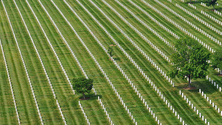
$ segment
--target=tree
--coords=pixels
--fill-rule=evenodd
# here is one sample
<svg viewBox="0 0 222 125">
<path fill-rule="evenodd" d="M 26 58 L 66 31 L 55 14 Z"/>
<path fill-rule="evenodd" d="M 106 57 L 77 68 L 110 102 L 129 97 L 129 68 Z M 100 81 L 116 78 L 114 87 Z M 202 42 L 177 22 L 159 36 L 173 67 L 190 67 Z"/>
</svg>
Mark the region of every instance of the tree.
<svg viewBox="0 0 222 125">
<path fill-rule="evenodd" d="M 114 54 L 112 46 L 109 46 L 108 50 L 108 54 L 112 57 Z"/>
<path fill-rule="evenodd" d="M 209 64 L 207 61 L 209 60 L 210 56 L 210 54 L 207 49 L 206 49 L 200 44 L 193 39 L 189 38 L 185 38 L 177 41 L 175 45 L 176 51 L 171 55 L 171 59 L 174 65 L 174 69 L 172 71 L 168 72 L 168 74 L 171 78 L 175 78 L 176 76 L 180 78 L 186 79 L 187 78 L 189 82 L 189 87 L 191 87 L 191 80 L 194 79 L 201 78 L 205 78 L 208 72 L 207 71 L 208 67 L 209 69 Z"/>
<path fill-rule="evenodd" d="M 82 93 L 83 95 L 84 100 L 85 98 L 85 93 L 90 93 L 93 86 L 93 80 L 91 79 L 81 78 L 77 78 L 79 79 L 73 79 L 73 89 L 77 91 L 78 93 Z"/>
<path fill-rule="evenodd" d="M 213 68 L 216 69 L 214 68 L 219 68 L 221 70 L 220 73 L 221 75 L 222 73 L 222 50 L 218 50 L 220 51 L 217 51 L 213 54 L 211 62 Z"/>
<path fill-rule="evenodd" d="M 207 6 L 211 6 L 212 5 L 215 11 L 215 5 L 217 4 L 217 0 L 208 0 L 207 5 Z"/>
</svg>

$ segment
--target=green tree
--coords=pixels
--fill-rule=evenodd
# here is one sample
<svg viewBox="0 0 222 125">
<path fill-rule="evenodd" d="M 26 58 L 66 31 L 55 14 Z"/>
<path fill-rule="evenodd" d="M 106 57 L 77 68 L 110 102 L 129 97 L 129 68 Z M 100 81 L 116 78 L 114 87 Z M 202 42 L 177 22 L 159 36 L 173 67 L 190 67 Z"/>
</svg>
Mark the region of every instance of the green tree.
<svg viewBox="0 0 222 125">
<path fill-rule="evenodd" d="M 168 72 L 168 74 L 171 78 L 175 78 L 176 76 L 180 78 L 186 79 L 187 78 L 189 82 L 189 87 L 191 87 L 191 80 L 194 79 L 201 78 L 205 78 L 208 73 L 207 70 L 209 66 L 209 64 L 207 61 L 209 60 L 210 56 L 210 54 L 207 49 L 206 49 L 200 44 L 193 39 L 189 38 L 185 38 L 177 41 L 175 45 L 176 51 L 171 55 L 171 59 L 174 65 L 173 67 L 174 67 L 172 71 Z"/>
<path fill-rule="evenodd" d="M 207 5 L 207 6 L 211 6 L 212 5 L 215 11 L 215 5 L 217 4 L 217 0 L 208 0 Z"/>
<path fill-rule="evenodd" d="M 221 75 L 222 73 L 222 50 L 218 50 L 220 51 L 217 51 L 213 54 L 211 62 L 213 68 L 216 69 L 214 68 L 219 68 L 221 70 L 220 73 Z"/>
<path fill-rule="evenodd" d="M 93 86 L 93 80 L 91 79 L 81 78 L 77 78 L 79 79 L 73 79 L 72 83 L 73 81 L 73 88 L 76 92 L 84 94 L 83 95 L 84 100 L 85 98 L 85 93 L 90 93 Z"/>
<path fill-rule="evenodd" d="M 112 46 L 109 46 L 108 50 L 108 54 L 112 57 L 114 54 Z"/>
</svg>

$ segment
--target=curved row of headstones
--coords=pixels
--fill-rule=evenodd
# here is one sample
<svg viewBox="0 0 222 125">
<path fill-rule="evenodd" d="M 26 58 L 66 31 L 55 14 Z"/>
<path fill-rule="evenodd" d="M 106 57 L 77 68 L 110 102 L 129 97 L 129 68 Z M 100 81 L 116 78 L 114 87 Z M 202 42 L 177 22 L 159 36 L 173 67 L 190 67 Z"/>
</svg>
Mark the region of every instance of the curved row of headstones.
<svg viewBox="0 0 222 125">
<path fill-rule="evenodd" d="M 144 40 L 153 48 L 163 57 L 168 61 L 170 62 L 170 60 L 162 51 L 157 48 L 159 47 L 157 47 L 151 42 L 146 38 L 148 37 L 146 37 L 140 32 L 124 18 L 114 9 L 110 6 L 103 0 L 102 1 L 111 9 L 129 26 Z M 115 26 L 128 40 L 132 41 L 126 33 L 124 33 L 124 31 L 120 28 L 113 22 L 113 26 L 114 24 Z M 157 31 L 155 31 L 149 27 L 146 28 L 148 28 L 163 41 L 166 43 L 168 42 L 162 37 L 158 34 L 155 32 Z M 143 23 L 145 24 L 144 21 Z"/>
<path fill-rule="evenodd" d="M 39 118 L 42 125 L 44 124 L 42 118 L 41 113 L 39 109 L 38 103 L 33 89 L 31 81 L 29 76 L 28 71 L 26 67 L 26 65 L 21 52 L 17 39 L 15 35 L 14 30 L 12 26 L 11 22 L 6 9 L 3 1 L 2 0 L 3 7 L 5 11 L 9 24 L 13 34 L 13 36 L 15 40 L 17 48 L 18 48 L 19 54 L 21 58 L 23 65 L 24 68 L 26 73 L 26 76 L 28 80 L 28 82 L 30 86 L 33 98 L 36 106 Z"/>
<path fill-rule="evenodd" d="M 97 22 L 98 25 L 99 23 L 99 25 L 107 34 L 115 43 L 122 51 L 127 57 L 134 65 L 140 72 L 143 76 L 151 85 L 157 93 L 164 101 L 165 103 L 166 101 L 166 106 L 167 104 L 169 109 L 173 111 L 174 114 L 176 112 L 172 106 L 170 104 L 165 98 L 158 88 L 153 83 L 145 74 L 141 69 L 135 62 L 122 48 L 118 43 L 108 32 L 98 21 L 98 19 L 97 21 L 93 15 L 92 17 L 92 15 L 83 5 L 83 7 L 93 19 L 93 20 Z M 152 111 L 147 104 L 147 102 L 143 98 L 137 89 L 133 84 L 128 77 L 124 72 L 116 63 L 116 62 L 113 61 L 116 65 L 119 70 L 128 81 L 141 100 L 149 110 L 150 113 L 151 111 L 151 116 L 152 114 L 154 118 L 158 118 L 154 116 L 156 115 L 152 112 Z M 180 120 L 180 121 L 184 123 L 184 120 L 183 122 L 181 117 Z M 155 119 L 158 123 L 158 124 L 162 124 L 160 123 L 159 122 L 159 121 Z M 103 48 L 104 48 L 104 46 L 100 46 Z M 100 45 L 102 44 L 100 43 L 99 43 Z M 105 48 L 104 51 L 106 51 Z M 97 42 L 99 42 L 98 40 Z"/>
<path fill-rule="evenodd" d="M 67 47 L 71 53 L 73 57 L 77 63 L 82 72 L 86 79 L 88 79 L 88 77 L 86 73 L 80 63 L 73 51 L 68 43 L 64 37 L 61 32 L 58 28 L 53 19 L 51 17 L 51 20 L 59 33 L 65 43 Z M 54 2 L 53 0 L 51 0 L 51 1 L 56 8 L 66 21 L 69 25 L 71 25 L 66 18 L 63 17 L 65 17 L 57 6 Z M 96 92 L 94 87 L 92 89 L 94 92 L 96 96 Z"/>
<path fill-rule="evenodd" d="M 61 16 L 62 14 L 62 16 L 68 24 L 70 27 L 70 29 L 71 27 L 73 31 L 79 39 L 81 39 L 77 32 L 75 30 L 67 19 L 58 7 L 54 2 L 53 0 L 50 1 L 53 3 L 54 7 L 56 7 L 56 8 L 59 12 Z M 84 74 L 87 79 L 88 79 L 88 77 L 84 70 L 82 66 L 79 62 L 76 56 L 74 56 L 75 60 L 77 61 L 79 66 L 81 70 Z M 73 54 L 74 55 L 73 51 L 72 50 L 66 40 L 66 44 L 70 49 L 70 50 Z M 96 91 L 94 87 L 93 86 L 93 90 L 96 96 Z M 109 114 L 108 117 L 109 121 L 112 121 L 110 117 L 109 118 Z M 101 105 L 104 110 L 105 106 L 103 105 Z M 106 115 L 108 114 L 107 110 L 106 113 L 105 111 Z M 101 104 L 101 101 L 100 102 Z"/>
<path fill-rule="evenodd" d="M 209 46 L 202 41 L 191 33 L 182 27 L 172 20 L 157 9 L 145 1 L 143 0 L 141 0 L 144 4 L 148 6 L 152 9 L 159 14 L 168 21 L 178 28 L 186 34 L 192 38 L 196 40 L 202 45 L 206 48 L 211 52 L 212 52 L 212 53 L 216 51 L 214 50 Z"/>
<path fill-rule="evenodd" d="M 222 32 L 208 23 L 206 22 L 202 19 L 197 16 L 189 11 L 178 4 L 176 2 L 176 6 L 191 16 L 206 26 L 217 33 L 217 34 L 222 35 Z M 180 14 L 176 15 L 180 17 L 179 15 Z M 214 39 L 217 40 L 215 42 L 219 40 Z M 183 17 L 181 17 L 182 18 L 183 20 Z M 220 44 L 221 46 L 221 43 Z"/>
<path fill-rule="evenodd" d="M 147 102 L 146 103 L 144 98 L 143 100 L 143 98 L 133 83 L 121 68 L 113 58 L 111 58 L 112 61 L 118 69 L 122 74 L 127 81 L 129 82 L 131 86 L 137 94 L 143 103 L 147 108 L 148 110 L 149 108 L 149 112 L 153 112 L 150 114 L 153 115 L 153 116 L 159 125 L 160 124 L 161 124 L 158 119 L 157 117 L 154 117 L 155 115 L 153 111 L 148 107 Z M 93 33 L 89 28 L 84 22 L 82 22 L 91 34 L 96 40 L 98 44 L 102 47 L 106 54 L 109 56 L 109 54 L 108 54 L 106 49 L 105 48 Z M 103 30 L 107 33 L 108 33 L 109 37 L 111 36 L 111 39 L 114 40 L 114 38 L 110 35 L 107 30 Z M 96 19 L 89 13 L 94 20 Z M 98 20 L 95 21 L 98 23 Z M 119 44 L 117 43 L 118 45 L 116 46 L 119 46 Z M 102 25 L 100 24 L 99 24 L 100 26 Z M 104 27 L 102 28 L 104 29 Z M 129 57 L 128 55 L 127 57 Z M 125 105 L 124 106 L 125 108 Z"/>
<path fill-rule="evenodd" d="M 20 16 L 27 31 L 32 43 L 37 55 L 43 69 L 48 82 L 50 86 L 50 88 L 53 94 L 55 100 L 57 98 L 54 90 L 50 79 L 44 65 L 40 55 L 36 46 L 32 37 L 30 33 L 23 17 L 15 1 L 16 0 L 13 0 L 16 6 L 16 7 L 20 14 Z M 64 123 L 66 124 L 66 122 L 63 114 L 60 107 L 59 103 L 57 101 L 57 105 L 60 111 L 60 116 L 61 114 Z M 37 18 L 35 14 L 28 1 L 29 0 L 26 0 L 27 5 L 28 5 L 32 12 L 35 17 L 36 18 Z"/>
<path fill-rule="evenodd" d="M 68 23 L 70 27 L 77 36 L 82 44 L 85 48 L 89 54 L 96 64 L 97 66 L 103 74 L 110 85 L 114 91 L 121 103 L 124 107 L 128 114 L 130 114 L 130 117 L 135 124 L 137 124 L 137 123 L 134 118 L 132 114 L 131 116 L 131 113 L 124 102 L 120 95 L 116 89 L 107 75 L 102 68 L 98 62 L 95 58 L 94 56 L 85 44 L 81 38 L 75 30 L 70 23 Z M 82 21 L 72 8 L 65 0 L 63 0 L 65 3 L 69 8 L 80 20 L 81 21 Z"/>
<path fill-rule="evenodd" d="M 168 61 L 170 62 L 170 59 L 160 50 L 146 37 L 136 28 L 131 24 L 120 14 L 111 6 L 104 0 L 101 0 L 114 12 L 128 25 L 143 39 L 152 47 L 163 57 Z M 138 21 L 144 26 L 148 29 L 160 39 L 166 44 L 171 47 L 173 46 L 158 33 L 153 29 L 149 26 L 143 21 L 124 5 L 120 2 L 117 0 L 115 0 L 118 4 L 128 12 Z"/>
<path fill-rule="evenodd" d="M 89 119 L 88 119 L 87 115 L 86 115 L 84 110 L 80 102 L 81 101 L 77 101 L 79 102 L 79 107 L 80 105 L 81 110 L 83 113 L 88 125 L 90 125 Z"/>
<path fill-rule="evenodd" d="M 99 7 L 95 4 L 90 0 L 91 4 L 92 2 L 94 6 L 95 5 L 98 9 L 99 11 L 100 9 L 100 11 L 113 25 L 120 31 L 122 31 L 120 32 L 124 34 L 124 35 L 132 44 L 149 62 L 151 62 L 152 65 L 166 78 L 171 84 L 172 85 L 174 86 L 174 84 L 171 79 L 167 76 L 165 72 L 159 68 L 157 64 L 148 56 L 147 55 L 139 46 L 138 48 L 138 45 L 127 35 L 118 27 L 119 26 L 115 24 L 100 8 L 98 8 Z M 126 56 L 128 57 L 127 54 Z M 121 50 L 123 50 L 122 48 Z"/>
<path fill-rule="evenodd" d="M 15 109 L 18 122 L 19 125 L 21 124 L 20 119 L 17 108 L 17 105 L 15 99 L 13 87 L 11 82 L 11 78 L 9 72 L 7 62 L 5 57 L 4 50 L 0 39 L 0 44 L 2 52 L 3 58 L 4 61 L 7 74 L 9 83 L 12 96 Z"/>
<path fill-rule="evenodd" d="M 210 98 L 206 96 L 208 95 L 204 94 L 204 92 L 200 89 L 199 88 L 199 93 L 203 96 L 201 97 L 205 97 L 203 98 L 207 100 L 208 103 L 209 101 L 210 106 L 211 104 L 213 108 L 222 116 L 222 111 L 221 111 L 219 107 L 218 109 L 218 106 L 213 102 L 209 99 Z"/>
<path fill-rule="evenodd" d="M 155 1 L 165 8 L 178 17 L 187 23 L 195 29 L 206 36 L 213 41 L 218 44 L 221 45 L 221 42 L 207 33 L 203 30 L 198 27 L 183 17 L 170 8 L 164 4 L 157 0 L 155 0 Z M 186 30 L 184 30 L 186 34 L 187 34 L 196 40 L 203 45 L 209 50 L 212 52 L 214 52 L 214 50 L 204 43 L 194 36 L 193 34 L 186 32 Z M 176 2 L 176 6 L 178 5 Z"/>
<path fill-rule="evenodd" d="M 221 86 L 220 88 L 218 84 L 215 83 L 217 82 L 211 82 L 211 78 L 207 76 L 206 79 L 210 78 L 209 79 L 209 80 L 221 93 Z M 220 72 L 220 70 L 221 69 L 217 68 L 217 71 Z M 211 52 L 212 52 L 212 51 L 211 50 Z M 212 81 L 213 81 L 213 80 L 212 79 Z"/>
<path fill-rule="evenodd" d="M 205 122 L 205 124 L 211 125 L 210 124 L 209 122 L 206 121 L 208 120 L 205 118 L 204 117 L 197 108 L 193 105 L 191 101 L 189 101 L 189 99 L 184 95 L 185 94 L 181 92 L 183 91 L 179 90 L 179 93 L 186 102 L 194 111 L 195 113 L 196 111 L 196 113 L 201 119 L 201 120 Z"/>
<path fill-rule="evenodd" d="M 172 31 L 166 27 L 157 20 L 150 15 L 149 13 L 144 10 L 139 6 L 132 1 L 133 0 L 128 0 L 130 3 L 142 12 L 147 16 L 158 25 L 173 36 L 174 37 L 177 39 L 181 39 L 180 38 L 177 34 L 173 33 L 173 31 Z M 167 43 L 168 47 L 170 44 Z"/>
<path fill-rule="evenodd" d="M 222 25 L 222 22 L 217 19 L 214 17 L 213 17 L 207 13 L 201 10 L 201 14 L 205 15 L 205 16 L 214 21 L 220 25 Z"/>
<path fill-rule="evenodd" d="M 62 68 L 63 72 L 65 75 L 66 79 L 68 82 L 72 91 L 73 91 L 73 94 L 75 94 L 75 90 L 74 90 L 70 80 L 66 72 L 66 71 L 63 66 L 58 56 L 51 43 L 48 37 L 42 27 L 42 25 L 41 28 L 42 29 L 45 36 L 47 40 L 47 41 L 49 44 L 54 53 L 54 54 L 56 57 L 59 63 L 61 68 Z M 51 21 L 61 37 L 62 37 L 63 41 L 65 38 L 63 36 L 55 23 L 46 9 L 40 0 L 38 0 L 38 1 L 45 12 Z M 38 20 L 39 25 L 41 25 L 40 23 Z"/>
<path fill-rule="evenodd" d="M 106 115 L 108 120 L 109 120 L 110 124 L 113 125 L 114 125 L 114 124 L 111 119 L 105 107 L 102 102 L 102 101 L 98 95 L 98 100 Z"/>
<path fill-rule="evenodd" d="M 142 38 L 149 44 L 158 52 L 168 61 L 170 61 L 170 59 L 160 50 L 146 37 L 136 28 L 131 24 L 120 14 L 111 6 L 104 0 L 102 1 L 114 12 L 128 25 Z M 117 0 L 115 0 L 118 4 L 128 12 L 138 21 L 144 26 L 148 29 L 160 39 L 166 44 L 171 47 L 172 45 L 166 40 L 158 33 L 152 28 L 149 26 L 143 21 L 124 5 L 120 2 Z"/>
</svg>

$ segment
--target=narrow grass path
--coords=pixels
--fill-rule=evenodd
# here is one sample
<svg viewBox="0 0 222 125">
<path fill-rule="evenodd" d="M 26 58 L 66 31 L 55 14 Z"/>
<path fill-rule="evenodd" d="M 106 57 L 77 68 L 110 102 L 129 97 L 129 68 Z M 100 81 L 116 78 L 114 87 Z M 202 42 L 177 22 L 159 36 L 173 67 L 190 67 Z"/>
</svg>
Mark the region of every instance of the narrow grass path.
<svg viewBox="0 0 222 125">
<path fill-rule="evenodd" d="M 6 61 L 7 59 L 9 70 L 9 72 L 11 76 L 11 79 L 13 87 L 14 87 L 15 99 L 17 103 L 18 111 L 20 116 L 21 124 L 23 123 L 26 124 L 33 124 L 35 123 L 40 124 L 40 119 L 39 121 L 38 116 L 34 102 L 34 101 L 32 98 L 31 90 L 28 84 L 28 80 L 27 80 L 23 65 L 16 46 L 13 36 L 10 32 L 12 32 L 10 27 L 9 24 L 5 23 L 7 25 L 4 25 L 3 30 L 5 32 L 7 32 L 8 33 L 4 36 L 8 39 L 6 40 L 4 39 L 2 43 L 5 51 Z M 5 5 L 7 9 L 7 11 L 11 9 L 8 3 L 6 1 Z M 9 15 L 13 15 L 10 10 L 8 13 Z"/>
<path fill-rule="evenodd" d="M 6 68 L 4 62 L 2 51 L 0 51 L 0 120 L 2 124 L 14 125 L 12 124 L 18 124 L 17 118 L 13 101 L 12 95 L 10 91 L 10 87 L 7 74 L 6 72 Z"/>
</svg>

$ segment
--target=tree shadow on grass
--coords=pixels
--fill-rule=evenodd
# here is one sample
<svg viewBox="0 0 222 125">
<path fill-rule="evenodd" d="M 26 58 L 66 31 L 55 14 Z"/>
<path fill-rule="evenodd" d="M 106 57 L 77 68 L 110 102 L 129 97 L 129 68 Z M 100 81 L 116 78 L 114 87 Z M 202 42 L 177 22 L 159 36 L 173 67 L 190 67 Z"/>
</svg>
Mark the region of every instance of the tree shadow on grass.
<svg viewBox="0 0 222 125">
<path fill-rule="evenodd" d="M 99 96 L 100 100 L 102 97 L 102 95 L 97 95 L 96 95 L 93 93 L 88 94 L 84 95 L 87 96 L 85 97 L 89 99 L 84 100 L 80 99 L 83 98 L 82 94 L 78 93 L 79 94 L 75 94 L 72 99 L 71 97 L 70 100 L 73 107 L 78 107 L 79 103 L 78 105 L 78 101 L 81 101 L 79 100 L 84 101 L 90 100 L 88 101 L 93 100 L 97 100 L 98 98 L 98 96 Z"/>
<path fill-rule="evenodd" d="M 90 100 L 97 100 L 98 99 L 98 96 L 100 97 L 99 98 L 102 98 L 102 95 L 98 95 L 95 95 L 95 93 L 89 93 L 91 94 L 86 94 L 85 97 L 87 99 L 83 99 L 83 98 L 82 94 L 80 97 L 79 95 L 79 100 L 87 100 L 85 101 Z"/>
<path fill-rule="evenodd" d="M 188 85 L 188 83 L 180 83 L 180 86 L 177 86 L 177 89 L 182 89 L 186 90 L 190 92 L 199 92 L 199 88 L 200 89 L 203 91 L 204 91 L 205 94 L 211 94 L 218 91 L 215 86 L 208 81 L 209 80 L 203 79 L 199 79 L 197 80 L 193 80 L 191 84 L 191 88 L 189 90 Z"/>
<path fill-rule="evenodd" d="M 197 89 L 198 93 L 200 88 L 203 92 L 204 91 L 205 94 L 211 94 L 218 91 L 214 85 L 207 80 L 206 79 L 204 80 L 197 80 L 192 83 Z"/>
<path fill-rule="evenodd" d="M 191 1 L 191 4 L 192 4 L 202 3 L 200 2 L 205 3 L 204 1 Z M 183 2 L 187 4 L 190 3 L 190 1 L 186 1 L 188 2 Z"/>
</svg>

